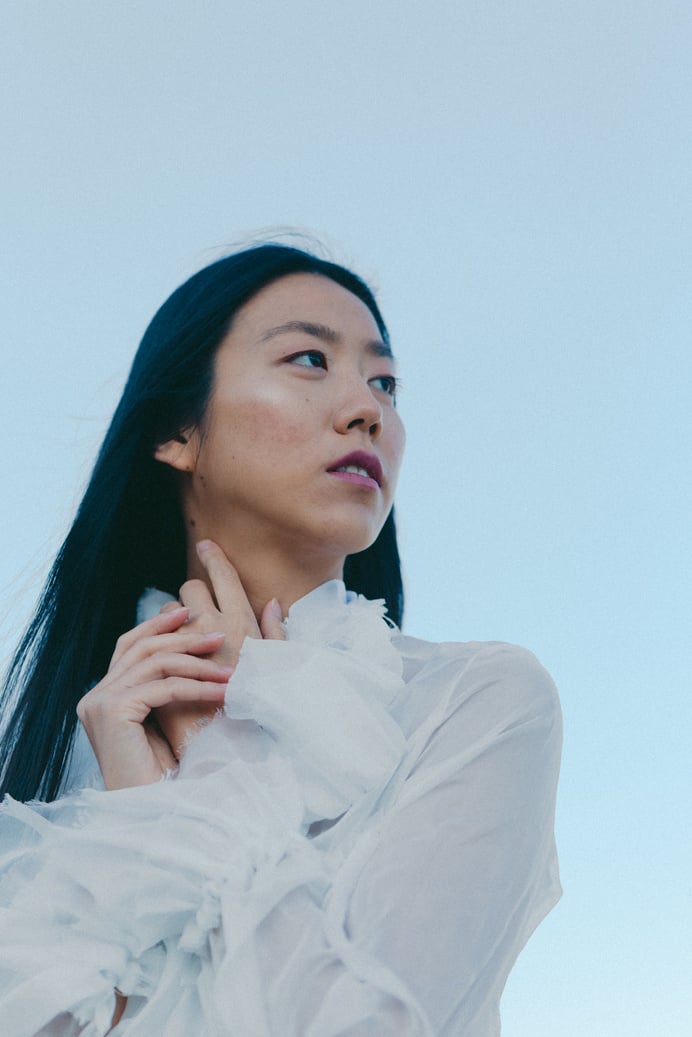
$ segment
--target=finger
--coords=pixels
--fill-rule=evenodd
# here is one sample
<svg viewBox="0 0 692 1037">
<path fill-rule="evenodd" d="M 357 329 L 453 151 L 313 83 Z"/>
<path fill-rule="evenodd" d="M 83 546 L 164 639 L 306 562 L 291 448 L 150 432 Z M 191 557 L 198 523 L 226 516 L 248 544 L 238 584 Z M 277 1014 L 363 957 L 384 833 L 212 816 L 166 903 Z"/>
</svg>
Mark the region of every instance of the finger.
<svg viewBox="0 0 692 1037">
<path fill-rule="evenodd" d="M 192 622 L 199 615 L 218 611 L 217 605 L 207 584 L 201 579 L 189 579 L 179 589 L 179 598 L 190 611 L 190 618 Z"/>
<path fill-rule="evenodd" d="M 283 625 L 283 618 L 281 608 L 277 599 L 273 598 L 264 608 L 260 620 L 260 630 L 263 638 L 267 639 L 286 640 L 286 635 Z"/>
<path fill-rule="evenodd" d="M 174 676 L 166 676 L 143 683 L 132 689 L 122 689 L 119 695 L 107 695 L 103 693 L 94 699 L 91 692 L 81 700 L 77 708 L 77 715 L 91 738 L 91 732 L 108 728 L 111 732 L 133 723 L 141 725 L 153 710 L 173 702 L 222 704 L 225 698 L 228 678 L 206 680 L 178 674 Z"/>
<path fill-rule="evenodd" d="M 173 600 L 167 602 L 160 608 L 159 613 L 164 614 L 171 612 L 183 607 L 181 602 L 177 600 Z"/>
<path fill-rule="evenodd" d="M 144 685 L 141 689 L 142 695 L 136 702 L 132 702 L 128 711 L 134 720 L 141 723 L 151 711 L 172 703 L 203 703 L 222 704 L 226 694 L 226 683 L 198 680 L 181 677 L 171 677 Z"/>
<path fill-rule="evenodd" d="M 124 690 L 133 690 L 154 680 L 181 677 L 212 681 L 227 682 L 233 671 L 231 667 L 223 666 L 212 660 L 186 654 L 160 652 L 154 654 L 132 667 L 120 679 L 111 681 L 104 689 L 104 694 L 114 688 L 118 689 L 117 694 L 122 695 Z"/>
<path fill-rule="evenodd" d="M 189 617 L 189 608 L 179 607 L 164 614 L 159 614 L 139 624 L 118 638 L 111 661 L 109 670 L 121 659 L 123 655 L 142 639 L 151 636 L 168 633 L 176 630 L 184 624 Z"/>
<path fill-rule="evenodd" d="M 118 679 L 139 662 L 159 652 L 163 651 L 194 655 L 210 655 L 218 650 L 223 644 L 226 635 L 220 631 L 209 632 L 184 629 L 142 638 L 136 641 L 123 653 L 113 658 L 108 673 L 109 679 Z"/>
<path fill-rule="evenodd" d="M 259 631 L 253 611 L 237 571 L 222 550 L 211 540 L 202 540 L 197 545 L 197 554 L 209 577 L 220 612 L 232 617 L 235 623 L 242 623 L 247 633 L 254 637 L 259 637 Z"/>
</svg>

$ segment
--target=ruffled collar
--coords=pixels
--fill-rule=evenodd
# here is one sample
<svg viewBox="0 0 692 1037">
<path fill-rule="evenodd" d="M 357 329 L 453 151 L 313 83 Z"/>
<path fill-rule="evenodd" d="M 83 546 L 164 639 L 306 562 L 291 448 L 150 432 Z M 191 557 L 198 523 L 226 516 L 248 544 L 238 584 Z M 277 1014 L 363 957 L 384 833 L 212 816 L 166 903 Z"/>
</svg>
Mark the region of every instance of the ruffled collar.
<svg viewBox="0 0 692 1037">
<path fill-rule="evenodd" d="M 394 630 L 386 618 L 386 607 L 384 599 L 371 600 L 346 588 L 342 579 L 332 579 L 318 586 L 291 605 L 284 623 L 287 639 L 320 648 L 327 648 L 351 654 L 355 659 L 366 661 L 371 670 L 378 670 L 388 686 L 390 677 L 401 678 L 401 658 L 391 641 Z M 137 622 L 154 617 L 165 603 L 175 600 L 171 594 L 148 587 L 141 596 L 137 606 Z"/>
<path fill-rule="evenodd" d="M 284 624 L 288 640 L 296 640 L 316 648 L 326 648 L 351 655 L 353 659 L 366 665 L 372 674 L 380 677 L 382 697 L 387 703 L 391 696 L 387 693 L 399 687 L 402 670 L 401 656 L 391 643 L 394 629 L 386 619 L 386 606 L 383 599 L 372 600 L 347 589 L 342 580 L 333 579 L 317 587 L 291 606 Z"/>
<path fill-rule="evenodd" d="M 316 587 L 295 602 L 289 609 L 288 618 L 307 614 L 314 608 L 328 608 L 336 606 L 349 605 L 359 602 L 378 607 L 379 613 L 382 617 L 386 611 L 384 599 L 372 601 L 346 588 L 342 579 L 332 579 Z M 156 588 L 150 587 L 145 589 L 137 603 L 137 622 L 154 617 L 165 604 L 175 600 L 174 596 Z"/>
<path fill-rule="evenodd" d="M 383 787 L 401 760 L 406 739 L 389 711 L 403 685 L 401 656 L 391 640 L 395 630 L 384 620 L 385 605 L 348 591 L 341 580 L 332 580 L 314 589 L 291 607 L 285 622 L 286 640 L 245 638 L 225 698 L 225 716 L 230 721 L 251 722 L 249 726 L 223 728 L 230 740 L 244 739 L 244 760 L 266 751 L 287 763 L 302 799 L 305 824 L 339 817 L 367 794 Z M 224 753 L 212 751 L 211 740 L 222 734 L 223 719 L 218 725 L 213 722 L 191 739 L 180 767 L 180 776 L 208 769 L 212 756 L 221 763 Z"/>
</svg>

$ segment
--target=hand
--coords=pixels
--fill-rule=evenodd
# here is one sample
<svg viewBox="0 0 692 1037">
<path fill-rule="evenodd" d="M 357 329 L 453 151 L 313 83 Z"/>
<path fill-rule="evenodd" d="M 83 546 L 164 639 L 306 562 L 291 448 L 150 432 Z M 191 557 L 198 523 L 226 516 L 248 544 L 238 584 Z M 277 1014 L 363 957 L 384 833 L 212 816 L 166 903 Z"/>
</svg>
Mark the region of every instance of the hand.
<svg viewBox="0 0 692 1037">
<path fill-rule="evenodd" d="M 190 610 L 185 630 L 202 632 L 223 631 L 226 635 L 223 641 L 208 653 L 209 658 L 232 671 L 236 666 L 242 644 L 246 637 L 284 640 L 285 636 L 280 608 L 275 598 L 265 605 L 258 623 L 237 572 L 222 550 L 213 541 L 205 540 L 196 545 L 198 556 L 206 571 L 214 595 L 203 580 L 190 580 L 180 588 L 179 601 Z M 187 736 L 204 721 L 212 717 L 218 708 L 218 703 L 195 701 L 184 702 L 172 701 L 156 710 L 156 721 L 176 755 L 180 757 Z M 179 606 L 171 602 L 162 609 L 163 615 Z"/>
<path fill-rule="evenodd" d="M 80 701 L 77 711 L 97 757 L 108 790 L 151 783 L 176 766 L 188 732 L 223 706 L 226 688 L 245 636 L 284 639 L 279 603 L 271 600 L 264 609 L 258 625 L 235 569 L 217 545 L 205 540 L 198 551 L 209 577 L 216 601 L 203 581 L 188 581 L 181 589 L 182 606 L 174 604 L 165 607 L 161 614 L 137 626 L 119 639 L 106 676 Z"/>
<path fill-rule="evenodd" d="M 187 630 L 184 626 L 189 617 L 189 608 L 181 607 L 145 621 L 119 638 L 108 672 L 79 702 L 77 712 L 96 754 L 106 787 L 112 789 L 152 783 L 177 764 L 176 757 L 152 717 L 152 710 L 172 703 L 202 703 L 213 710 L 222 705 L 231 669 L 203 656 L 220 649 L 226 635 L 221 631 L 207 632 Z"/>
</svg>

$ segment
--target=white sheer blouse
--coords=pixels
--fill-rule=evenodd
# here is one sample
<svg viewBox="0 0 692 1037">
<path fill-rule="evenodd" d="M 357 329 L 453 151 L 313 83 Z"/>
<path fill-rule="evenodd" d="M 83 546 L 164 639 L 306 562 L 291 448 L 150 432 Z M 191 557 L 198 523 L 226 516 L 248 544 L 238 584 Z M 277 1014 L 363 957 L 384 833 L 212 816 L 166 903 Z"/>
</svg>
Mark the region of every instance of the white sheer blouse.
<svg viewBox="0 0 692 1037">
<path fill-rule="evenodd" d="M 528 937 L 560 895 L 552 825 L 561 740 L 560 710 L 553 684 L 532 654 L 502 643 L 432 644 L 401 635 L 384 622 L 382 605 L 354 596 L 334 580 L 313 591 L 289 610 L 286 642 L 247 640 L 227 692 L 225 712 L 192 738 L 178 773 L 154 785 L 111 792 L 90 788 L 75 789 L 52 805 L 5 803 L 0 814 L 0 1012 L 3 1037 L 33 1037 L 38 1033 L 99 1037 L 109 1031 L 117 987 L 129 1000 L 114 1037 L 366 1037 L 490 1037 L 499 1033 L 499 1000 L 508 972 Z M 83 787 L 93 760 L 81 744 L 70 781 Z"/>
</svg>

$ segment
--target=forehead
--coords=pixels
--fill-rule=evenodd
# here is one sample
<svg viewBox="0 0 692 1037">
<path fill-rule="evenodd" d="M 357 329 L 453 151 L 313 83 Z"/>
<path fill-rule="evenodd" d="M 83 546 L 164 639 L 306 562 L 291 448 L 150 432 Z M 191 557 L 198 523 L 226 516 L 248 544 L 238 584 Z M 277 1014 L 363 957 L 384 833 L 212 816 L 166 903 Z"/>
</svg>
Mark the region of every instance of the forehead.
<svg viewBox="0 0 692 1037">
<path fill-rule="evenodd" d="M 309 273 L 298 273 L 285 276 L 265 286 L 240 308 L 232 324 L 232 330 L 246 330 L 260 335 L 272 328 L 293 322 L 310 322 L 327 326 L 339 333 L 347 333 L 370 339 L 381 337 L 377 324 L 368 307 L 356 296 L 341 285 L 322 275 Z"/>
</svg>

